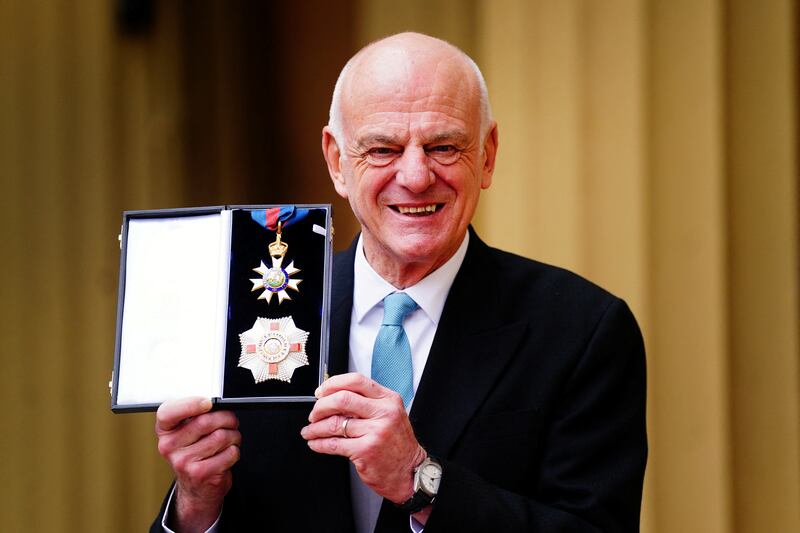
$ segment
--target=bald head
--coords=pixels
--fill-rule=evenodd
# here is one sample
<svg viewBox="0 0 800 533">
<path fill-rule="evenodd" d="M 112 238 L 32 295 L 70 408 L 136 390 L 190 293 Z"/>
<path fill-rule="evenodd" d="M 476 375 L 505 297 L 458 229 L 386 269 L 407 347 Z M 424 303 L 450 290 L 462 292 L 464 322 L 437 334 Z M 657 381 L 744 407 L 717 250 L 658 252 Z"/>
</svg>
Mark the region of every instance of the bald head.
<svg viewBox="0 0 800 533">
<path fill-rule="evenodd" d="M 492 118 L 485 81 L 478 67 L 471 58 L 458 48 L 442 40 L 418 33 L 408 32 L 390 36 L 366 46 L 350 59 L 341 72 L 335 86 L 330 109 L 329 126 L 338 143 L 342 143 L 349 111 L 348 107 L 353 98 L 354 92 L 379 91 L 392 96 L 392 89 L 410 83 L 425 83 L 428 78 L 434 83 L 444 80 L 454 84 L 454 90 L 462 91 L 473 98 L 480 117 L 480 137 L 484 139 Z M 393 97 L 400 98 L 404 97 L 397 92 Z"/>
</svg>

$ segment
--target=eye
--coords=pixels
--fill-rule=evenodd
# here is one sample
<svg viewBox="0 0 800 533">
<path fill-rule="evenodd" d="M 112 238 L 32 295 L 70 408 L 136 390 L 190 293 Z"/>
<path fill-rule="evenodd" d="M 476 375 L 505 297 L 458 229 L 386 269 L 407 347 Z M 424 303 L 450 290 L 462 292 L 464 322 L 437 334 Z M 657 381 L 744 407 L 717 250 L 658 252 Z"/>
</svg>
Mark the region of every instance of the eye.
<svg viewBox="0 0 800 533">
<path fill-rule="evenodd" d="M 379 147 L 374 147 L 367 150 L 365 158 L 370 165 L 379 166 L 384 166 L 388 164 L 401 153 L 399 150 L 385 146 L 377 146 Z"/>
<path fill-rule="evenodd" d="M 441 164 L 452 164 L 458 159 L 460 152 L 454 145 L 436 145 L 425 149 L 429 156 Z"/>
</svg>

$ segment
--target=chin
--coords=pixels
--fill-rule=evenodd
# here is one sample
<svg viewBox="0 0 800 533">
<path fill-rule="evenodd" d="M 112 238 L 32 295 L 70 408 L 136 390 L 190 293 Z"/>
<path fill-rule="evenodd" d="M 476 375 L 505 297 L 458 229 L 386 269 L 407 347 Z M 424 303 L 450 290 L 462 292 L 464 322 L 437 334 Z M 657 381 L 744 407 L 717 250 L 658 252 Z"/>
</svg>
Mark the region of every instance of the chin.
<svg viewBox="0 0 800 533">
<path fill-rule="evenodd" d="M 392 250 L 398 261 L 405 263 L 420 263 L 437 262 L 441 256 L 445 253 L 445 247 L 436 242 L 432 242 L 432 237 L 425 235 L 409 235 L 402 238 L 394 243 Z"/>
</svg>

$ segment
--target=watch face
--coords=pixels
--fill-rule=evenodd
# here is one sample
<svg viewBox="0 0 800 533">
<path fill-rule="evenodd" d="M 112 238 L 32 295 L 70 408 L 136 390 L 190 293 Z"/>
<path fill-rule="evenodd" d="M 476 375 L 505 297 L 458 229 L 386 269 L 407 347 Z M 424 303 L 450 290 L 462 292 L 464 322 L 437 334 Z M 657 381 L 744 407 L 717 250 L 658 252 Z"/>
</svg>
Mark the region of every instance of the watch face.
<svg viewBox="0 0 800 533">
<path fill-rule="evenodd" d="M 438 493 L 442 472 L 439 466 L 433 463 L 426 463 L 421 469 L 419 479 L 424 490 L 430 495 L 434 495 Z"/>
</svg>

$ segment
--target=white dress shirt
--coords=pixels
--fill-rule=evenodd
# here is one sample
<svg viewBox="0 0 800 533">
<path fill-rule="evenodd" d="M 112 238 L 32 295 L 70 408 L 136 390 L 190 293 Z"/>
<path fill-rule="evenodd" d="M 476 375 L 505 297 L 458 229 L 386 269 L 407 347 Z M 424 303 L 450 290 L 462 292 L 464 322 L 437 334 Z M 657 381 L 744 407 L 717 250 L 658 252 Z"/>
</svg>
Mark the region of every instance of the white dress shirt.
<svg viewBox="0 0 800 533">
<path fill-rule="evenodd" d="M 419 307 L 407 315 L 403 324 L 412 351 L 413 388 L 416 393 L 430 350 L 449 290 L 462 263 L 468 247 L 469 237 L 468 231 L 456 252 L 446 263 L 414 285 L 401 290 L 416 302 Z M 383 317 L 383 299 L 392 292 L 402 292 L 382 278 L 368 263 L 363 251 L 362 237 L 359 237 L 354 262 L 354 287 L 349 342 L 349 371 L 371 376 L 372 351 Z M 351 484 L 351 496 L 357 533 L 370 533 L 374 530 L 383 499 L 363 483 L 351 462 L 350 466 Z M 422 532 L 422 526 L 412 519 L 411 528 L 416 533 Z M 410 410 L 414 400 L 406 408 Z"/>
<path fill-rule="evenodd" d="M 412 351 L 413 388 L 416 393 L 433 341 L 448 293 L 467 251 L 469 236 L 468 231 L 456 252 L 447 262 L 413 286 L 401 290 L 407 294 L 420 306 L 407 315 L 403 324 Z M 349 343 L 349 371 L 371 377 L 371 362 L 374 343 L 383 318 L 383 299 L 389 294 L 400 291 L 385 280 L 369 265 L 363 251 L 362 236 L 358 240 L 354 264 L 354 286 Z M 363 483 L 351 463 L 350 467 L 351 487 L 351 496 L 357 533 L 372 533 L 376 525 L 382 502 L 382 498 Z M 165 525 L 166 518 L 172 505 L 173 489 L 161 524 L 166 533 L 175 533 Z M 411 517 L 410 524 L 412 532 L 420 533 L 424 527 Z M 219 518 L 205 533 L 216 533 Z M 413 402 L 413 398 L 406 409 L 410 411 Z"/>
</svg>

